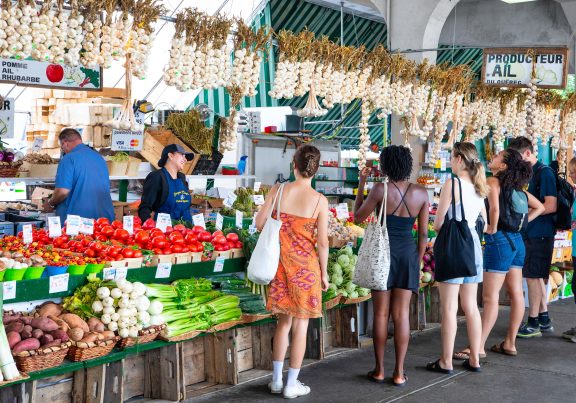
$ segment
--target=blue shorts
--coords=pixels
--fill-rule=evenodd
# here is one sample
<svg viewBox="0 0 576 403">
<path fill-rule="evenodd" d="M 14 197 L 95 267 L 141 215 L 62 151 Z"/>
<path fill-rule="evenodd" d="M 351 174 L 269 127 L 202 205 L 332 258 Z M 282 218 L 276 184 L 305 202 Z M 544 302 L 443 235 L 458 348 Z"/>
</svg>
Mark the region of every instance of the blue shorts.
<svg viewBox="0 0 576 403">
<path fill-rule="evenodd" d="M 506 274 L 512 268 L 522 268 L 524 264 L 526 252 L 524 242 L 520 233 L 506 233 L 508 239 L 502 231 L 499 231 L 494 234 L 485 234 L 484 264 L 484 271 L 494 273 L 499 273 Z"/>
</svg>

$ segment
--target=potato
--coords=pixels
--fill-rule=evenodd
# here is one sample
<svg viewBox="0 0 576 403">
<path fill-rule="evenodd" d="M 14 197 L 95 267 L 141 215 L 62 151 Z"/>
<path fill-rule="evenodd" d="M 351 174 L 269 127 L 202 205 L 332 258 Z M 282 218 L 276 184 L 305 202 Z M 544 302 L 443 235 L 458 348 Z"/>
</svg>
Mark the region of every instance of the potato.
<svg viewBox="0 0 576 403">
<path fill-rule="evenodd" d="M 59 329 L 54 331 L 53 331 L 49 334 L 55 339 L 61 339 L 63 343 L 64 342 L 68 342 L 69 341 L 69 337 L 67 333 L 64 331 Z"/>
<path fill-rule="evenodd" d="M 21 337 L 24 341 L 24 339 L 28 339 L 32 337 L 32 330 L 31 326 L 27 325 L 26 325 L 20 334 L 21 334 Z"/>
<path fill-rule="evenodd" d="M 97 339 L 98 341 L 98 335 L 94 333 L 89 333 L 89 334 L 84 336 L 84 338 L 82 338 L 81 342 L 88 343 L 94 343 Z"/>
<path fill-rule="evenodd" d="M 109 330 L 106 330 L 102 332 L 102 334 L 105 340 L 112 339 L 116 337 L 115 333 Z"/>
<path fill-rule="evenodd" d="M 4 328 L 7 333 L 11 332 L 14 332 L 21 333 L 24 328 L 25 325 L 21 322 L 20 321 L 16 322 L 12 322 Z"/>
<path fill-rule="evenodd" d="M 54 337 L 53 336 L 49 334 L 45 334 L 40 338 L 40 342 L 42 346 L 44 346 L 49 343 L 53 341 L 54 339 Z"/>
<path fill-rule="evenodd" d="M 56 339 L 42 346 L 42 348 L 59 347 L 62 343 L 63 342 L 59 339 Z"/>
<path fill-rule="evenodd" d="M 88 320 L 88 324 L 90 331 L 95 332 L 103 332 L 105 329 L 105 325 L 98 318 L 94 317 L 93 317 Z"/>
<path fill-rule="evenodd" d="M 53 316 L 57 317 L 61 315 L 63 310 L 61 306 L 53 302 L 48 301 L 41 305 L 37 310 L 37 311 L 41 317 L 46 317 Z"/>
<path fill-rule="evenodd" d="M 32 337 L 39 339 L 43 337 L 44 333 L 41 329 L 34 329 L 32 332 Z"/>
<path fill-rule="evenodd" d="M 67 313 L 59 316 L 59 320 L 60 319 L 67 323 L 70 327 L 71 328 L 80 328 L 86 333 L 90 331 L 88 324 L 77 315 L 71 313 Z"/>
<path fill-rule="evenodd" d="M 79 341 L 83 339 L 84 335 L 85 332 L 80 328 L 73 328 L 68 331 L 68 335 L 72 341 Z"/>
<path fill-rule="evenodd" d="M 30 339 L 20 341 L 20 342 L 16 344 L 12 350 L 13 354 L 16 354 L 23 351 L 34 350 L 40 348 L 40 343 L 38 339 L 32 338 L 28 338 Z"/>
<path fill-rule="evenodd" d="M 32 321 L 34 318 L 30 316 L 22 316 L 22 322 L 26 325 L 31 325 Z"/>
<path fill-rule="evenodd" d="M 15 314 L 13 315 L 6 315 L 3 317 L 3 321 L 4 325 L 8 325 L 14 322 L 20 322 L 22 317 L 23 316 L 19 314 Z"/>
<path fill-rule="evenodd" d="M 50 332 L 58 329 L 59 327 L 57 323 L 51 319 L 43 317 L 33 318 L 31 324 L 33 328 L 39 329 L 45 332 Z"/>
<path fill-rule="evenodd" d="M 8 332 L 7 335 L 8 342 L 11 349 L 17 344 L 21 341 L 21 337 L 19 333 L 14 331 L 10 332 Z"/>
</svg>

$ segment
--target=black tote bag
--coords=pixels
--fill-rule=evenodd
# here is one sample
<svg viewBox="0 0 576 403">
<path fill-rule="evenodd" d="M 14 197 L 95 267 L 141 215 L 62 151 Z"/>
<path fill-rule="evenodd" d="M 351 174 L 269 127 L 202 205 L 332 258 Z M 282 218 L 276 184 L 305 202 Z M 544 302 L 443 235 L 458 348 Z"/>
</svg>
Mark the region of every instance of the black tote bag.
<svg viewBox="0 0 576 403">
<path fill-rule="evenodd" d="M 454 178 L 452 178 L 452 218 L 445 220 L 438 234 L 433 248 L 435 261 L 435 279 L 440 282 L 462 277 L 471 277 L 477 275 L 475 260 L 474 240 L 466 219 L 463 204 L 461 184 L 459 178 L 455 178 L 459 181 L 461 216 L 461 221 L 456 220 L 456 208 L 454 186 Z"/>
</svg>

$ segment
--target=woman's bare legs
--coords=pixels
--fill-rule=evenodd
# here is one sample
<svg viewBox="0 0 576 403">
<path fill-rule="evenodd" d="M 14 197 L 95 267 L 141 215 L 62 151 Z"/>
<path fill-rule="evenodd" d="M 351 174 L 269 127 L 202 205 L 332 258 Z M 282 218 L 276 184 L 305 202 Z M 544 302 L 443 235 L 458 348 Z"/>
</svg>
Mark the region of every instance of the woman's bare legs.
<svg viewBox="0 0 576 403">
<path fill-rule="evenodd" d="M 485 354 L 485 345 L 490 334 L 498 318 L 499 306 L 499 294 L 507 275 L 499 273 L 489 272 L 484 272 L 483 289 L 483 302 L 482 325 L 482 335 L 479 353 L 481 354 Z"/>
<path fill-rule="evenodd" d="M 307 337 L 307 331 L 309 319 L 305 319 L 293 318 L 292 321 L 291 346 L 290 353 L 290 368 L 298 369 L 301 368 L 302 362 L 305 354 Z"/>
<path fill-rule="evenodd" d="M 453 369 L 452 359 L 457 328 L 458 295 L 461 285 L 439 282 L 439 290 L 442 315 L 441 327 L 442 349 L 440 362 L 439 364 L 441 368 L 450 370 Z"/>
<path fill-rule="evenodd" d="M 480 367 L 479 354 L 482 336 L 482 323 L 477 301 L 477 297 L 478 283 L 473 283 L 471 284 L 462 284 L 460 290 L 460 300 L 466 319 L 470 351 L 470 357 L 469 362 L 472 367 Z"/>
<path fill-rule="evenodd" d="M 385 346 L 388 334 L 388 324 L 390 312 L 390 307 L 391 291 L 380 291 L 372 290 L 372 299 L 374 312 L 373 327 L 373 339 L 376 365 L 372 375 L 376 379 L 384 379 L 384 360 Z"/>
<path fill-rule="evenodd" d="M 273 343 L 273 360 L 275 361 L 284 362 L 286 353 L 289 343 L 289 335 L 293 320 L 291 316 L 284 314 L 278 314 L 278 319 L 276 327 L 275 332 Z"/>
<path fill-rule="evenodd" d="M 410 303 L 412 295 L 412 291 L 404 289 L 392 289 L 391 306 L 392 316 L 394 323 L 394 341 L 396 358 L 396 362 L 393 377 L 393 382 L 400 384 L 405 381 L 404 374 L 404 362 L 408 347 L 410 335 L 410 330 L 409 315 Z"/>
<path fill-rule="evenodd" d="M 523 291 L 522 276 L 522 270 L 518 268 L 511 268 L 506 277 L 505 283 L 510 299 L 510 315 L 508 331 L 504 344 L 504 348 L 511 351 L 516 351 L 515 340 L 524 316 L 525 306 Z"/>
</svg>

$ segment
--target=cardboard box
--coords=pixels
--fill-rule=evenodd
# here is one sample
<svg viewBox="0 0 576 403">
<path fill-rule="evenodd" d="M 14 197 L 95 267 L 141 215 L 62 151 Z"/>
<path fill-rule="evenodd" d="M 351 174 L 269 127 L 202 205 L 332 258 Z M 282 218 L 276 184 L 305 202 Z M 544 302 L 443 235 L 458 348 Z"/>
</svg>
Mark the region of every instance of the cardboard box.
<svg viewBox="0 0 576 403">
<path fill-rule="evenodd" d="M 33 191 L 31 196 L 31 200 L 32 204 L 34 204 L 40 209 L 42 209 L 44 200 L 52 195 L 54 191 L 53 190 L 41 187 L 36 187 Z"/>
</svg>

